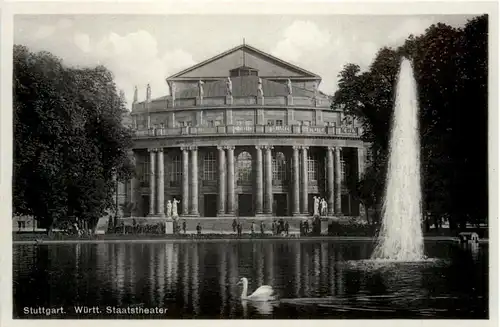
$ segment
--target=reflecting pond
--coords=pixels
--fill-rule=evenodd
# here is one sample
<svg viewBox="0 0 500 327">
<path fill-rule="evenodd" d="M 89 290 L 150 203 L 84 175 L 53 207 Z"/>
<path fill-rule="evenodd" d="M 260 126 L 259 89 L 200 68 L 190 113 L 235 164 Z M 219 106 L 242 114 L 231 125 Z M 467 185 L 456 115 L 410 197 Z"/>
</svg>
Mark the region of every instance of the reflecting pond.
<svg viewBox="0 0 500 327">
<path fill-rule="evenodd" d="M 37 245 L 13 245 L 14 317 L 21 318 L 145 318 L 281 318 L 488 318 L 488 245 L 461 246 L 447 242 L 426 242 L 426 253 L 432 260 L 415 263 L 390 263 L 378 264 L 368 260 L 374 245 L 370 242 L 352 241 L 273 240 L 237 241 L 172 241 L 152 243 L 120 243 Z M 241 287 L 236 284 L 241 277 L 248 277 L 250 293 L 261 285 L 271 285 L 280 296 L 276 301 L 255 303 L 240 300 Z M 87 313 L 76 313 L 76 309 L 86 309 Z"/>
</svg>

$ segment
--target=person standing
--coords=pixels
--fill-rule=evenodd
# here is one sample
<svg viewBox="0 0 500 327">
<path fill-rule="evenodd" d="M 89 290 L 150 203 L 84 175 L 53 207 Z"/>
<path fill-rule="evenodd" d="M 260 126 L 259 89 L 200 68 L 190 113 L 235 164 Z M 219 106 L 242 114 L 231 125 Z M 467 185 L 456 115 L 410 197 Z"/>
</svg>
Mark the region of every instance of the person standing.
<svg viewBox="0 0 500 327">
<path fill-rule="evenodd" d="M 236 219 L 234 219 L 232 224 L 233 232 L 237 232 L 237 227 L 238 223 L 237 223 Z"/>
<path fill-rule="evenodd" d="M 263 236 L 265 234 L 265 230 L 264 230 L 265 228 L 264 223 L 265 222 L 261 221 L 260 226 L 261 235 Z"/>
<path fill-rule="evenodd" d="M 184 219 L 182 224 L 183 232 L 185 235 L 186 233 L 186 222 Z"/>
<path fill-rule="evenodd" d="M 241 237 L 242 235 L 242 227 L 241 223 L 238 223 L 237 226 L 237 233 L 238 237 Z"/>
<path fill-rule="evenodd" d="M 284 226 L 285 230 L 285 233 L 288 237 L 289 233 L 289 224 L 287 220 L 285 223 L 285 228 Z"/>
<path fill-rule="evenodd" d="M 196 227 L 197 233 L 199 235 L 201 235 L 201 228 L 202 230 L 200 223 L 198 223 Z"/>
<path fill-rule="evenodd" d="M 253 237 L 254 236 L 255 228 L 255 224 L 256 223 L 252 222 L 251 227 L 251 236 Z"/>
<path fill-rule="evenodd" d="M 272 222 L 272 235 L 275 235 L 276 233 L 276 224 L 274 220 Z"/>
</svg>

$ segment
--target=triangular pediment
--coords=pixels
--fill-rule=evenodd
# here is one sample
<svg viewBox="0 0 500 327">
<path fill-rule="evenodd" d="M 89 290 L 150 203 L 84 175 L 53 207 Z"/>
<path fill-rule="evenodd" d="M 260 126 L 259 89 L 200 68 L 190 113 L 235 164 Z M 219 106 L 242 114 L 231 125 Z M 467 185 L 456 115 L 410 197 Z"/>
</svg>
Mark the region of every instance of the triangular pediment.
<svg viewBox="0 0 500 327">
<path fill-rule="evenodd" d="M 251 67 L 258 71 L 258 75 L 264 77 L 278 77 L 304 78 L 319 79 L 319 76 L 301 68 L 247 45 L 241 45 L 180 72 L 168 78 L 167 80 L 199 78 L 221 78 L 229 76 L 229 71 L 242 66 Z"/>
</svg>

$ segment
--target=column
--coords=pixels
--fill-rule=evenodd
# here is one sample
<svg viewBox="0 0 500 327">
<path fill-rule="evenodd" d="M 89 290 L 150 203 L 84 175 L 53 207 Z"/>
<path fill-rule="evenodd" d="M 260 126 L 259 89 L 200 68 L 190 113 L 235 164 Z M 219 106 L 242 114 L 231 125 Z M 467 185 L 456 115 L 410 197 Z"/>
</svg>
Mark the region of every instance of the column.
<svg viewBox="0 0 500 327">
<path fill-rule="evenodd" d="M 138 183 L 137 178 L 135 174 L 133 174 L 130 180 L 129 186 L 129 190 L 130 194 L 129 200 L 131 208 L 131 216 L 136 216 L 137 214 L 137 196 L 136 191 Z M 130 151 L 130 153 L 132 164 L 134 171 L 136 170 L 136 154 L 132 151 Z"/>
<path fill-rule="evenodd" d="M 334 205 L 335 201 L 334 195 L 335 197 L 334 182 L 334 148 L 332 147 L 328 147 L 327 150 L 327 172 L 328 184 L 327 182 L 328 188 L 328 198 L 327 202 L 328 206 L 328 215 L 331 216 L 334 214 Z"/>
<path fill-rule="evenodd" d="M 272 152 L 273 146 L 265 146 L 265 174 L 264 178 L 265 182 L 265 194 L 264 209 L 266 214 L 272 214 L 273 204 L 272 181 Z"/>
<path fill-rule="evenodd" d="M 255 201 L 256 207 L 256 215 L 264 213 L 263 212 L 263 164 L 262 147 L 260 146 L 256 146 L 256 157 L 255 155 L 256 161 L 256 197 Z"/>
<path fill-rule="evenodd" d="M 341 154 L 341 147 L 335 147 L 335 213 L 336 215 L 340 215 L 342 214 L 341 205 L 341 162 L 340 158 Z"/>
<path fill-rule="evenodd" d="M 234 205 L 235 192 L 234 179 L 235 178 L 234 173 L 234 152 L 235 146 L 227 146 L 227 173 L 228 171 L 227 180 L 228 183 L 227 188 L 227 212 L 230 216 L 235 214 Z"/>
<path fill-rule="evenodd" d="M 151 216 L 155 214 L 155 210 L 154 212 L 155 206 L 155 167 L 156 153 L 156 149 L 148 149 L 150 156 L 150 167 L 149 186 L 150 192 L 149 207 L 149 211 L 148 215 Z"/>
<path fill-rule="evenodd" d="M 292 214 L 293 216 L 300 215 L 300 182 L 299 149 L 301 147 L 295 146 L 293 146 L 293 160 L 292 164 L 293 182 L 293 203 Z"/>
<path fill-rule="evenodd" d="M 303 146 L 305 147 L 302 147 L 302 183 L 301 187 L 302 191 L 302 209 L 301 207 L 302 214 L 306 214 L 309 215 L 308 200 L 308 153 L 307 155 L 308 147 Z"/>
<path fill-rule="evenodd" d="M 159 148 L 157 154 L 158 173 L 157 176 L 157 211 L 156 213 L 162 217 L 166 216 L 165 215 L 164 204 L 164 191 L 165 193 L 164 186 L 164 153 L 163 148 Z"/>
<path fill-rule="evenodd" d="M 190 192 L 191 198 L 191 209 L 190 214 L 197 216 L 199 215 L 198 208 L 198 177 L 199 179 L 198 172 L 198 150 L 196 146 L 190 147 L 191 153 L 191 183 L 190 188 L 191 194 Z"/>
<path fill-rule="evenodd" d="M 219 175 L 218 186 L 218 215 L 224 215 L 226 211 L 226 161 L 224 148 L 222 146 L 218 146 L 218 171 Z"/>
<path fill-rule="evenodd" d="M 183 172 L 182 175 L 182 204 L 181 202 L 182 210 L 182 215 L 188 215 L 189 205 L 189 182 L 188 178 L 189 170 L 189 157 L 188 148 L 186 147 L 181 147 L 182 155 Z"/>
</svg>

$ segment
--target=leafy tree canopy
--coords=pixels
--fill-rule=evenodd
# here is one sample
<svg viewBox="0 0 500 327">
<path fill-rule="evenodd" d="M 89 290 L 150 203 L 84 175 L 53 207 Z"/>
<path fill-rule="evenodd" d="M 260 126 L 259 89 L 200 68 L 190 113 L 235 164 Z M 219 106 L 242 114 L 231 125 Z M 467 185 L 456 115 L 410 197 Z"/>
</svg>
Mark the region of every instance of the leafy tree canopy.
<svg viewBox="0 0 500 327">
<path fill-rule="evenodd" d="M 131 131 L 122 125 L 122 117 L 126 112 L 124 100 L 119 95 L 111 73 L 103 66 L 92 68 L 67 68 L 60 59 L 47 52 L 32 53 L 27 47 L 15 45 L 14 50 L 14 74 L 13 89 L 14 111 L 14 152 L 13 205 L 15 214 L 32 215 L 48 228 L 57 221 L 72 217 L 76 217 L 94 224 L 106 209 L 113 206 L 112 196 L 115 188 L 115 178 L 125 179 L 132 173 L 131 164 L 127 152 L 131 145 Z"/>
</svg>

